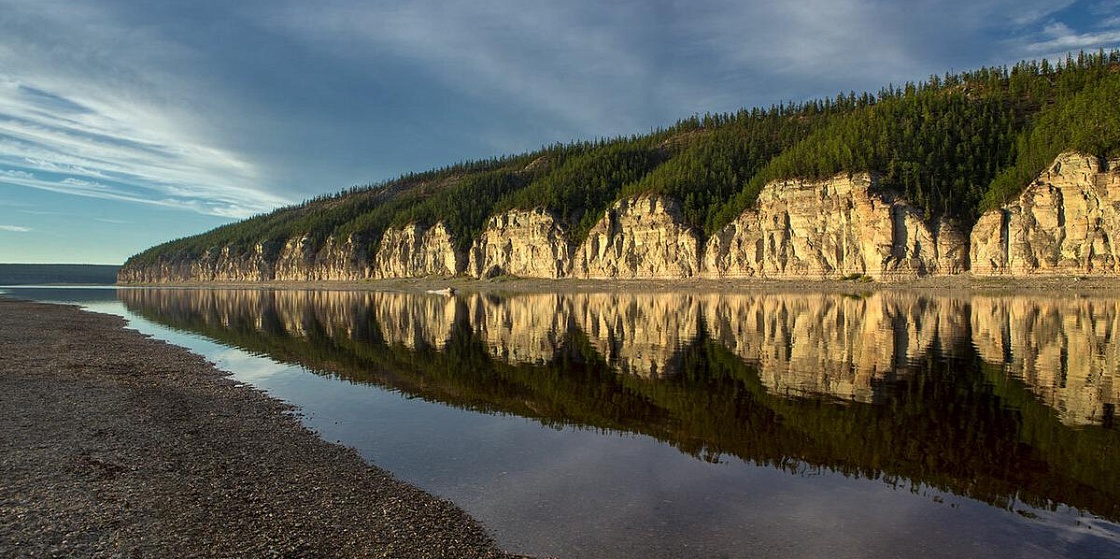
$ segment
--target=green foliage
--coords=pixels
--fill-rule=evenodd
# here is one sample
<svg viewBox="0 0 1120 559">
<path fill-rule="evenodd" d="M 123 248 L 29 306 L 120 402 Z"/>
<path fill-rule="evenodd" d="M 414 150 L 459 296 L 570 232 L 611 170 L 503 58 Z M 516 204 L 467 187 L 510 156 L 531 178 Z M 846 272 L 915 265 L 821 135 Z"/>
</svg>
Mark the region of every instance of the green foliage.
<svg viewBox="0 0 1120 559">
<path fill-rule="evenodd" d="M 1014 166 L 1008 167 L 993 180 L 980 205 L 982 211 L 996 208 L 1016 196 L 1063 151 L 1072 150 L 1104 158 L 1120 156 L 1120 73 L 1113 67 L 1096 70 L 1097 78 L 1086 83 L 1073 79 L 1061 80 L 1063 96 L 1042 112 L 1029 132 L 1020 136 L 1017 141 L 1017 160 Z"/>
<path fill-rule="evenodd" d="M 638 181 L 628 184 L 621 193 L 624 198 L 648 193 L 672 196 L 681 202 L 684 216 L 689 225 L 708 234 L 715 232 L 718 212 L 724 202 L 741 190 L 745 182 L 759 171 L 770 159 L 803 139 L 814 126 L 827 120 L 815 105 L 809 105 L 789 115 L 780 110 L 741 112 L 720 122 L 710 116 L 706 118 L 704 126 L 691 135 L 690 140 L 679 153 Z"/>
<path fill-rule="evenodd" d="M 837 174 L 870 171 L 880 173 L 880 185 L 900 193 L 930 215 L 948 214 L 961 219 L 975 219 L 975 210 L 995 172 L 1011 160 L 1016 113 L 1002 96 L 974 99 L 961 91 L 929 87 L 921 90 L 888 92 L 874 103 L 833 119 L 802 142 L 778 155 L 760 172 L 754 176 L 723 216 L 732 218 L 753 203 L 765 184 L 774 180 L 823 179 Z"/>
<path fill-rule="evenodd" d="M 584 153 L 569 159 L 526 187 L 507 196 L 497 204 L 495 210 L 546 208 L 569 226 L 568 231 L 572 243 L 580 243 L 608 206 L 618 198 L 623 185 L 637 181 L 666 158 L 666 153 L 656 148 L 652 136 L 639 139 L 625 139 L 603 142 Z"/>
<path fill-rule="evenodd" d="M 497 201 L 504 196 L 521 188 L 529 181 L 529 174 L 506 169 L 467 177 L 454 189 L 445 190 L 418 204 L 397 212 L 392 218 L 391 226 L 400 227 L 410 223 L 418 223 L 430 226 L 442 221 L 456 244 L 456 249 L 466 251 L 475 237 L 481 232 Z"/>
</svg>

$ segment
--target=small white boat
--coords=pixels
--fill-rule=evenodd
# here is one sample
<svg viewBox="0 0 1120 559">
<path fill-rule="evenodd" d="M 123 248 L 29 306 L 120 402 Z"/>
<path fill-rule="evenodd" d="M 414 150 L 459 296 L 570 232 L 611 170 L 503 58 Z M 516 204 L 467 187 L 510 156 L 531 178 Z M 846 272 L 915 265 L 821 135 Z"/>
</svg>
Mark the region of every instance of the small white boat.
<svg viewBox="0 0 1120 559">
<path fill-rule="evenodd" d="M 455 289 L 450 287 L 446 287 L 448 288 L 427 290 L 426 293 L 442 295 L 451 296 L 455 294 Z"/>
</svg>

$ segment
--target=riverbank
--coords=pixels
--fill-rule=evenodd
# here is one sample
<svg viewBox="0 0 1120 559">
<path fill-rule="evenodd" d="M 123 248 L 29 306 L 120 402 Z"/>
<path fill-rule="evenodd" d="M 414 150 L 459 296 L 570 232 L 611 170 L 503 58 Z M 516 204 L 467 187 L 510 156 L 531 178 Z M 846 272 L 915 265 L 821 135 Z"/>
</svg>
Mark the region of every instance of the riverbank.
<svg viewBox="0 0 1120 559">
<path fill-rule="evenodd" d="M 451 503 L 425 493 L 364 462 L 355 451 L 322 440 L 301 425 L 288 406 L 232 379 L 195 354 L 124 328 L 123 318 L 83 312 L 74 307 L 0 299 L 0 557 L 310 557 L 507 558 L 479 524 Z"/>
<path fill-rule="evenodd" d="M 574 278 L 552 279 L 501 277 L 482 279 L 463 277 L 435 277 L 380 279 L 359 281 L 281 282 L 199 282 L 156 284 L 124 284 L 119 287 L 184 287 L 250 289 L 254 288 L 352 290 L 435 292 L 450 288 L 458 292 L 492 294 L 553 292 L 557 293 L 638 292 L 719 292 L 726 293 L 767 292 L 822 292 L 863 293 L 876 290 L 913 290 L 937 293 L 958 292 L 990 293 L 1039 292 L 1091 295 L 1120 294 L 1120 276 L 1077 276 L 1039 275 L 1023 277 L 979 276 L 962 274 L 891 281 L 872 281 L 864 277 L 845 279 L 778 279 L 756 278 L 712 279 L 580 279 Z"/>
</svg>

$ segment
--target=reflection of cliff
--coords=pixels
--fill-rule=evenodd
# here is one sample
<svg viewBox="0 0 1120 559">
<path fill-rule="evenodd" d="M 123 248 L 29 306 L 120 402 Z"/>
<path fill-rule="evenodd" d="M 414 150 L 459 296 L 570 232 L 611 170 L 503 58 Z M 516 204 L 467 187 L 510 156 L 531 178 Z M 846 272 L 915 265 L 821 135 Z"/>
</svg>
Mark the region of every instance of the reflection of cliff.
<svg viewBox="0 0 1120 559">
<path fill-rule="evenodd" d="M 695 339 L 700 333 L 700 312 L 697 300 L 691 295 L 659 294 L 592 293 L 571 295 L 574 321 L 606 361 L 620 372 L 647 378 L 664 378 L 677 374 L 680 368 L 679 353 L 682 346 Z"/>
<path fill-rule="evenodd" d="M 543 364 L 553 359 L 569 328 L 570 308 L 564 297 L 556 294 L 531 294 L 510 300 L 478 295 L 467 298 L 471 325 L 488 347 L 493 357 L 514 363 Z"/>
<path fill-rule="evenodd" d="M 451 339 L 456 321 L 466 321 L 492 357 L 514 364 L 547 364 L 555 359 L 575 330 L 614 372 L 650 379 L 669 379 L 681 371 L 682 350 L 699 337 L 709 338 L 757 368 L 761 383 L 772 394 L 789 397 L 824 396 L 858 402 L 875 402 L 935 348 L 945 354 L 966 344 L 976 348 L 980 358 L 1022 382 L 1069 425 L 1093 425 L 1111 421 L 1120 398 L 1120 342 L 1113 338 L 1120 329 L 1120 302 L 1109 299 L 1049 299 L 977 296 L 969 300 L 925 297 L 899 292 L 876 292 L 863 297 L 815 293 L 779 294 L 724 294 L 628 293 L 526 294 L 504 297 L 474 295 L 464 298 L 393 292 L 273 291 L 271 290 L 124 291 L 124 297 L 144 293 L 144 306 L 156 306 L 162 316 L 177 316 L 185 296 L 204 322 L 229 327 L 242 319 L 259 332 L 306 338 L 319 329 L 332 338 L 368 340 L 374 327 L 385 342 L 413 349 L 421 347 L 444 348 Z"/>
<path fill-rule="evenodd" d="M 1120 518 L 1120 456 L 1110 450 L 1120 444 L 1120 430 L 1095 428 L 1072 430 L 1063 423 L 1102 423 L 1116 401 L 1117 350 L 1112 340 L 1120 303 L 1109 301 L 1051 301 L 978 297 L 971 301 L 883 292 L 860 298 L 836 294 L 540 294 L 454 297 L 401 293 L 243 290 L 121 290 L 120 297 L 130 309 L 153 320 L 202 333 L 223 342 L 345 378 L 460 407 L 530 417 L 547 424 L 569 424 L 647 434 L 701 458 L 724 453 L 784 469 L 807 463 L 858 476 L 913 480 L 1004 506 L 1011 499 L 1044 506 L 1062 502 L 1113 518 Z M 982 361 L 1001 364 L 1025 384 Z M 829 405 L 834 397 L 848 400 L 847 405 Z"/>
<path fill-rule="evenodd" d="M 742 358 L 758 364 L 763 383 L 773 392 L 783 395 L 805 396 L 819 394 L 865 402 L 873 401 L 875 385 L 905 370 L 909 360 L 923 357 L 937 337 L 955 339 L 967 336 L 964 325 L 940 322 L 939 306 L 913 296 L 890 293 L 876 293 L 862 298 L 825 294 L 806 294 L 794 296 L 724 295 L 712 297 L 707 306 L 707 321 L 712 337 Z M 943 304 L 952 305 L 955 301 L 945 300 Z"/>
<path fill-rule="evenodd" d="M 1053 299 L 1041 301 L 1024 297 L 977 297 L 973 299 L 971 319 L 975 345 L 984 361 L 1003 366 L 1006 372 L 1022 380 L 1048 405 L 1057 410 L 1064 423 L 1074 425 L 1098 424 L 1112 421 L 1120 398 L 1120 342 L 1120 302 L 1113 299 Z"/>
</svg>

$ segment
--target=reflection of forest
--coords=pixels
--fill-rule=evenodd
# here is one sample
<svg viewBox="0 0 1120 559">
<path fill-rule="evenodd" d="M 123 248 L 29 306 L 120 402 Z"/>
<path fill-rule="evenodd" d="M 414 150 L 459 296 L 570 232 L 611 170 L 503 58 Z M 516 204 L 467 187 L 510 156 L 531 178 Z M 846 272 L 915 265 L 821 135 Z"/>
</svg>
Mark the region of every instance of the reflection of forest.
<svg viewBox="0 0 1120 559">
<path fill-rule="evenodd" d="M 125 291 L 123 297 L 138 305 L 186 306 L 176 311 L 204 314 L 212 323 L 228 325 L 233 315 L 276 318 L 275 326 L 293 336 L 305 336 L 313 323 L 333 336 L 362 337 L 359 326 L 372 317 L 385 341 L 413 349 L 423 344 L 437 349 L 447 346 L 455 322 L 466 319 L 493 357 L 512 363 L 541 364 L 552 361 L 573 330 L 579 330 L 602 359 L 616 371 L 644 378 L 667 378 L 679 373 L 681 348 L 704 334 L 747 362 L 757 365 L 761 381 L 772 394 L 791 396 L 823 395 L 859 402 L 874 402 L 877 391 L 891 386 L 913 361 L 924 359 L 935 342 L 944 353 L 971 343 L 983 360 L 1022 380 L 1069 425 L 1090 425 L 1110 421 L 1119 398 L 1120 343 L 1113 340 L 1120 326 L 1120 301 L 1109 299 L 1047 299 L 1020 297 L 933 298 L 902 292 L 878 292 L 862 297 L 814 293 L 748 295 L 649 293 L 528 294 L 502 298 L 480 295 L 455 298 L 409 293 L 314 291 L 202 290 L 194 291 Z"/>
<path fill-rule="evenodd" d="M 206 334 L 225 343 L 325 372 L 461 407 L 521 415 L 549 424 L 573 424 L 653 435 L 699 457 L 728 454 L 781 468 L 807 462 L 855 475 L 919 481 L 1010 508 L 1017 499 L 1041 506 L 1054 502 L 1073 504 L 1114 519 L 1120 516 L 1120 431 L 1108 428 L 1118 397 L 1116 331 L 1119 302 L 1104 299 L 942 298 L 899 292 L 879 292 L 860 297 L 838 294 L 639 294 L 601 293 L 443 296 L 411 293 L 241 290 L 127 290 L 118 295 L 131 310 L 158 322 Z"/>
</svg>

